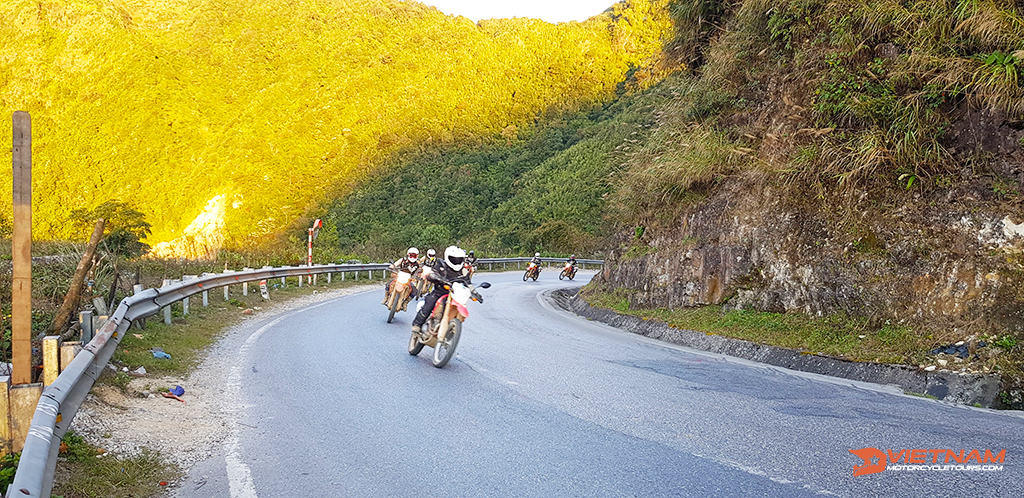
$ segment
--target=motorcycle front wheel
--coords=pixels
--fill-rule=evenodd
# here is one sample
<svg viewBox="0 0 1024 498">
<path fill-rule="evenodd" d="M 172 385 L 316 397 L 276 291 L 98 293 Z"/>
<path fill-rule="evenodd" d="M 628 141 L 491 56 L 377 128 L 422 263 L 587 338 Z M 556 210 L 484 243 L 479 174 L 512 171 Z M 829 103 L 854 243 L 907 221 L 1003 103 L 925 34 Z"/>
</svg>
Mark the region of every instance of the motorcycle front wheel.
<svg viewBox="0 0 1024 498">
<path fill-rule="evenodd" d="M 559 275 L 559 280 L 563 280 L 566 276 L 566 273 L 564 269 Z M 571 276 L 570 279 L 571 281 Z"/>
<path fill-rule="evenodd" d="M 391 301 L 389 308 L 389 315 L 386 323 L 391 323 L 397 310 L 400 306 L 400 294 L 397 292 L 392 292 Z"/>
<path fill-rule="evenodd" d="M 433 358 L 433 365 L 438 368 L 444 367 L 453 356 L 461 335 L 461 328 L 462 322 L 457 319 L 453 319 L 449 323 L 447 332 L 443 341 L 439 340 L 435 346 Z"/>
<path fill-rule="evenodd" d="M 423 345 L 418 339 L 418 335 L 412 332 L 408 346 L 408 354 L 415 356 L 419 354 L 423 347 Z"/>
<path fill-rule="evenodd" d="M 530 271 L 528 270 L 524 273 L 523 280 L 524 282 L 527 281 L 530 275 Z"/>
</svg>

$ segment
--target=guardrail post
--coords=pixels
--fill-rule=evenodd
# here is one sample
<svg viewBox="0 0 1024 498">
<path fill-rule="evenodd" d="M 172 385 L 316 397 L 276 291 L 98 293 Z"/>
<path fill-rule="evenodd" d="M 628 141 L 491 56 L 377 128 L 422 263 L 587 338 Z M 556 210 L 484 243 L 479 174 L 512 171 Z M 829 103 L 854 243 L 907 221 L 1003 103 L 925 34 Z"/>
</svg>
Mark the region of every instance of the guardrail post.
<svg viewBox="0 0 1024 498">
<path fill-rule="evenodd" d="M 285 277 L 281 277 L 281 282 L 280 282 L 282 286 L 286 286 L 286 279 Z"/>
<path fill-rule="evenodd" d="M 163 308 L 163 321 L 165 325 L 171 325 L 172 321 L 171 308 L 172 304 L 169 304 Z M 164 279 L 162 287 L 168 287 L 171 283 L 171 279 Z"/>
<path fill-rule="evenodd" d="M 341 272 L 341 279 L 344 283 L 345 280 L 346 274 L 346 272 L 343 272 L 345 271 Z"/>
<path fill-rule="evenodd" d="M 82 343 L 87 344 L 92 340 L 94 329 L 93 324 L 93 312 L 90 310 L 79 312 L 79 321 L 82 333 L 81 334 L 81 339 Z"/>
<path fill-rule="evenodd" d="M 328 284 L 331 284 L 332 277 L 332 273 L 330 272 L 329 271 L 326 275 Z"/>
<path fill-rule="evenodd" d="M 299 276 L 298 279 L 298 287 L 301 288 L 303 284 L 303 276 Z"/>
<path fill-rule="evenodd" d="M 182 300 L 183 315 L 188 315 L 190 306 L 190 298 L 185 296 Z M 182 275 L 182 281 L 186 282 L 194 279 L 198 277 L 194 275 Z"/>
<path fill-rule="evenodd" d="M 248 293 L 248 282 L 243 282 L 242 287 L 243 285 L 242 295 L 247 297 Z M 247 271 L 252 269 L 247 267 L 242 269 L 244 270 L 242 271 Z"/>
<path fill-rule="evenodd" d="M 53 384 L 59 374 L 60 368 L 60 344 L 61 338 L 58 334 L 53 336 L 47 336 L 43 338 L 43 385 L 46 386 Z"/>
<path fill-rule="evenodd" d="M 312 285 L 317 285 L 317 280 L 318 274 L 314 274 L 313 276 L 312 274 Z"/>
<path fill-rule="evenodd" d="M 137 329 L 143 329 L 145 326 L 145 318 L 139 318 L 134 322 Z M 133 294 L 138 294 L 144 290 L 144 286 L 141 284 L 133 284 Z"/>
<path fill-rule="evenodd" d="M 521 269 L 521 262 L 517 261 L 517 269 Z"/>
<path fill-rule="evenodd" d="M 229 302 L 230 298 L 230 285 L 226 285 L 223 287 L 224 291 L 224 300 Z M 234 273 L 234 271 L 232 270 L 225 269 L 223 273 L 226 274 L 230 273 Z"/>
</svg>

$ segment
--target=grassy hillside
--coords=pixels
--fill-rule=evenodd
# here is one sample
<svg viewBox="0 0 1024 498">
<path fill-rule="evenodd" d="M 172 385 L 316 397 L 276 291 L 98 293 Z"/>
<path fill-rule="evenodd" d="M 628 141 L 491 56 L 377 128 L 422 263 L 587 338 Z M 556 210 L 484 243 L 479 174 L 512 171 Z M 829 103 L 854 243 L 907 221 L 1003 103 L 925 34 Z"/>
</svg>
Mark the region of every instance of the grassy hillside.
<svg viewBox="0 0 1024 498">
<path fill-rule="evenodd" d="M 318 202 L 344 191 L 355 180 L 378 169 L 380 157 L 403 148 L 513 136 L 542 113 L 576 108 L 611 97 L 626 74 L 651 65 L 670 27 L 664 0 L 629 0 L 585 22 L 554 25 L 531 19 L 495 20 L 476 24 L 415 2 L 391 0 L 343 0 L 280 2 L 241 0 L 80 1 L 38 2 L 11 0 L 0 6 L 0 115 L 23 109 L 32 113 L 34 129 L 34 193 L 36 234 L 51 238 L 80 237 L 66 221 L 73 209 L 90 209 L 114 199 L 143 211 L 152 227 L 151 243 L 173 239 L 216 196 L 225 196 L 227 243 L 244 248 L 266 240 Z M 0 215 L 10 218 L 10 194 L 0 197 Z M 10 133 L 2 133 L 0 148 L 8 148 Z M 0 172 L 0 184 L 10 185 L 9 172 Z"/>
<path fill-rule="evenodd" d="M 890 189 L 895 192 L 950 191 L 960 183 L 981 181 L 997 201 L 1021 206 L 1024 189 L 1024 78 L 1024 10 L 1012 1 L 951 0 L 906 3 L 887 0 L 796 0 L 787 2 L 698 0 L 671 4 L 676 39 L 666 45 L 665 57 L 682 69 L 652 88 L 622 95 L 616 103 L 554 121 L 519 140 L 395 157 L 403 165 L 335 204 L 329 215 L 338 227 L 342 248 L 359 248 L 371 242 L 373 232 L 392 234 L 373 243 L 397 247 L 430 238 L 418 235 L 429 226 L 499 252 L 544 250 L 566 252 L 601 246 L 601 238 L 619 230 L 642 231 L 675 223 L 679 214 L 702 199 L 725 178 L 747 175 L 800 189 L 812 196 L 855 188 Z M 478 189 L 451 203 L 443 186 L 464 183 Z M 359 228 L 346 220 L 372 219 L 374 228 Z"/>
<path fill-rule="evenodd" d="M 465 146 L 442 146 L 393 155 L 386 173 L 370 178 L 347 196 L 331 204 L 322 214 L 326 227 L 321 245 L 338 247 L 347 252 L 387 257 L 412 244 L 440 248 L 456 240 L 489 254 L 512 254 L 537 251 L 560 253 L 597 250 L 605 229 L 605 198 L 614 188 L 607 178 L 624 158 L 620 145 L 651 125 L 651 105 L 665 102 L 671 95 L 655 89 L 622 97 L 616 102 L 549 120 L 524 137 Z"/>
</svg>

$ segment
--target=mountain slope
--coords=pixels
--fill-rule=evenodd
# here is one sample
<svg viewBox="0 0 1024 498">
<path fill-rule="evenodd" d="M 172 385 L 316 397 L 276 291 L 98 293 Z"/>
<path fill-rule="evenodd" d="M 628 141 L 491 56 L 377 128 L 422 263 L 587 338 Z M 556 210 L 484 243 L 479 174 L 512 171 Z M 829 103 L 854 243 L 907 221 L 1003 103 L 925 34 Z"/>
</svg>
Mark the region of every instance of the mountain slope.
<svg viewBox="0 0 1024 498">
<path fill-rule="evenodd" d="M 663 1 L 633 0 L 585 22 L 553 25 L 529 19 L 495 20 L 476 24 L 415 2 L 379 0 L 273 3 L 244 0 L 193 0 L 41 3 L 18 0 L 0 5 L 0 111 L 28 110 L 34 117 L 35 230 L 49 237 L 73 237 L 63 220 L 75 208 L 90 209 L 110 199 L 128 202 L 144 212 L 154 228 L 150 243 L 175 239 L 212 198 L 224 196 L 228 244 L 246 247 L 261 242 L 301 215 L 313 204 L 344 190 L 351 182 L 376 169 L 380 156 L 416 144 L 474 140 L 529 126 L 538 114 L 554 109 L 570 109 L 611 96 L 626 73 L 653 60 L 670 25 Z M 9 218 L 10 202 L 1 207 Z"/>
</svg>

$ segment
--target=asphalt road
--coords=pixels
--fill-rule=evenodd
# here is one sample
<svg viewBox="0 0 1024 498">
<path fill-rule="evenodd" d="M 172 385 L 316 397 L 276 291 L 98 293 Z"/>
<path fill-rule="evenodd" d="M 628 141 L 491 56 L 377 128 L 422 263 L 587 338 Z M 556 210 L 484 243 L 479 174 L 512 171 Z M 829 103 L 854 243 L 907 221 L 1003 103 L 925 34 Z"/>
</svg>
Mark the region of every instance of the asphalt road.
<svg viewBox="0 0 1024 498">
<path fill-rule="evenodd" d="M 235 374 L 224 380 L 238 390 L 223 454 L 198 466 L 176 494 L 180 498 L 200 497 L 357 496 L 555 497 L 570 496 L 804 496 L 820 494 L 844 496 L 1024 496 L 1024 420 L 1018 414 L 958 406 L 902 394 L 891 388 L 798 372 L 657 342 L 556 310 L 543 297 L 544 292 L 586 282 L 592 273 L 580 273 L 575 284 L 562 283 L 550 269 L 536 282 L 522 283 L 521 273 L 482 274 L 475 280 L 493 282 L 482 304 L 472 303 L 455 358 L 443 370 L 432 367 L 427 347 L 415 358 L 406 352 L 412 308 L 387 325 L 380 292 L 356 294 L 274 318 L 234 347 Z M 897 452 L 904 449 L 1007 450 L 1001 471 L 925 470 L 884 472 L 853 477 L 853 466 L 863 462 L 848 450 L 870 447 Z"/>
</svg>

